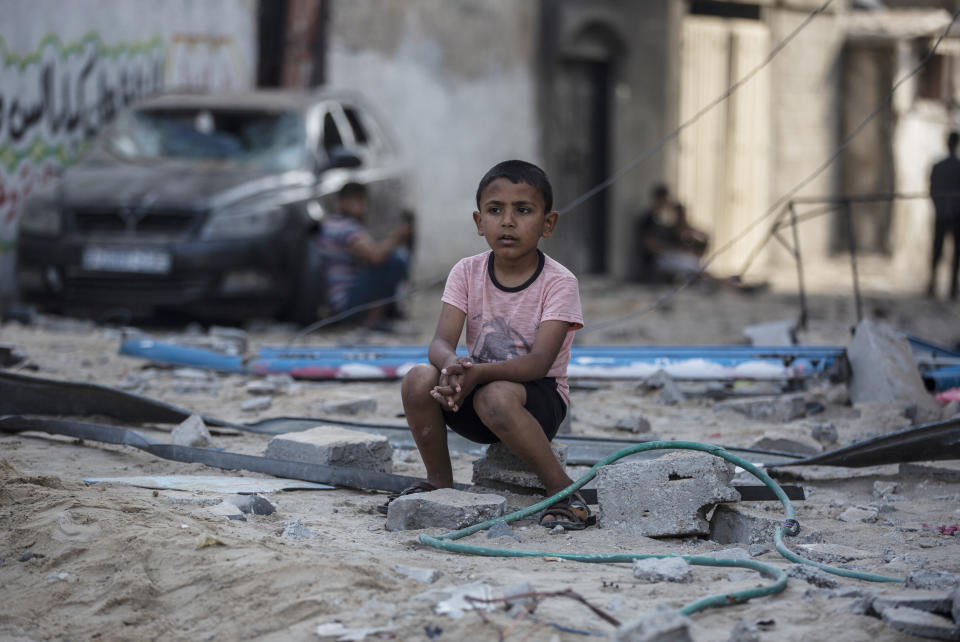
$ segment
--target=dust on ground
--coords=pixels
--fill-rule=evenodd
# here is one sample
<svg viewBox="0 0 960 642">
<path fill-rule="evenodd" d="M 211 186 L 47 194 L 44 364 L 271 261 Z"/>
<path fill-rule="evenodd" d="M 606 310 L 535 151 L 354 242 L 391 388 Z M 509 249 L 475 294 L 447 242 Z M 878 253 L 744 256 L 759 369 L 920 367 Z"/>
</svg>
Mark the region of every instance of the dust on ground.
<svg viewBox="0 0 960 642">
<path fill-rule="evenodd" d="M 314 640 L 319 624 L 341 622 L 346 628 L 387 627 L 369 639 L 581 640 L 613 629 L 581 604 L 562 598 L 544 599 L 531 617 L 516 619 L 504 609 L 452 617 L 436 614 L 428 591 L 480 581 L 497 591 L 527 581 L 537 592 L 571 589 L 623 622 L 661 602 L 677 607 L 703 596 L 768 583 L 753 574 L 696 566 L 692 584 L 644 583 L 634 578 L 628 565 L 474 557 L 436 551 L 417 542 L 420 531 L 388 532 L 375 508 L 386 494 L 353 490 L 291 491 L 267 494 L 277 513 L 234 522 L 212 514 L 200 503 L 220 496 L 213 493 L 182 493 L 82 482 L 96 476 L 230 474 L 198 465 L 165 461 L 134 449 L 32 433 L 0 436 L 0 638 L 18 640 L 61 639 Z M 28 326 L 10 322 L 0 328 L 0 342 L 15 344 L 27 354 L 37 376 L 114 385 L 230 421 L 249 422 L 273 416 L 317 416 L 325 402 L 347 395 L 375 398 L 377 411 L 354 416 L 358 420 L 402 424 L 398 383 L 301 382 L 261 412 L 242 412 L 250 377 L 191 372 L 157 366 L 116 353 L 124 331 L 74 320 L 50 319 Z M 796 470 L 789 481 L 804 485 L 810 498 L 795 504 L 804 532 L 858 550 L 853 568 L 900 577 L 917 568 L 960 572 L 960 537 L 943 534 L 936 528 L 960 522 L 960 482 L 900 474 L 897 465 L 855 471 L 827 468 Z M 716 410 L 709 396 L 695 395 L 676 405 L 662 405 L 656 392 L 638 389 L 637 382 L 601 382 L 597 387 L 572 390 L 573 433 L 630 439 L 633 434 L 613 427 L 617 419 L 643 413 L 659 436 L 747 447 L 763 434 L 809 440 L 815 423 L 833 423 L 841 443 L 905 426 L 898 408 L 851 408 L 837 387 L 821 384 L 806 392 L 823 405 L 823 413 L 782 425 Z M 758 625 L 760 640 L 806 640 L 825 634 L 843 640 L 896 640 L 905 638 L 878 619 L 855 613 L 857 595 L 890 587 L 836 578 L 839 585 L 860 590 L 823 589 L 794 578 L 782 594 L 693 615 L 693 637 L 699 641 L 726 640 L 740 619 Z M 797 317 L 797 298 L 788 292 L 743 293 L 694 287 L 653 312 L 623 324 L 580 336 L 581 344 L 742 344 L 744 325 Z M 530 521 L 512 525 L 517 538 L 488 539 L 482 532 L 465 540 L 479 545 L 557 552 L 702 553 L 746 544 L 721 544 L 698 538 L 651 539 L 599 529 L 553 534 Z M 951 346 L 960 341 L 959 305 L 873 291 L 865 297 L 864 312 L 908 332 Z M 799 335 L 802 343 L 846 345 L 856 318 L 852 297 L 844 292 L 810 295 L 810 327 Z M 415 297 L 401 335 L 365 335 L 349 329 L 320 332 L 305 338 L 306 343 L 426 343 L 434 329 L 438 292 Z M 588 324 L 644 308 L 666 292 L 584 278 L 581 289 Z M 242 433 L 214 437 L 215 446 L 234 452 L 262 454 L 269 437 Z M 250 350 L 287 341 L 292 329 L 269 324 L 250 325 Z M 419 476 L 424 471 L 415 451 L 397 450 L 394 472 Z M 880 512 L 871 524 L 837 520 L 847 508 L 872 504 Z M 397 565 L 437 569 L 443 576 L 430 586 L 398 573 Z M 300 520 L 317 537 L 297 540 L 281 535 L 285 522 Z M 471 455 L 454 453 L 455 472 L 459 481 L 470 481 Z M 781 516 L 779 503 L 746 501 L 743 506 L 773 517 Z M 170 426 L 137 427 L 147 435 L 166 440 Z M 789 564 L 774 551 L 756 559 L 785 569 Z M 190 332 L 154 329 L 156 336 L 176 340 Z M 894 492 L 878 495 L 875 482 L 897 485 Z M 508 495 L 512 506 L 532 502 L 532 498 Z"/>
</svg>

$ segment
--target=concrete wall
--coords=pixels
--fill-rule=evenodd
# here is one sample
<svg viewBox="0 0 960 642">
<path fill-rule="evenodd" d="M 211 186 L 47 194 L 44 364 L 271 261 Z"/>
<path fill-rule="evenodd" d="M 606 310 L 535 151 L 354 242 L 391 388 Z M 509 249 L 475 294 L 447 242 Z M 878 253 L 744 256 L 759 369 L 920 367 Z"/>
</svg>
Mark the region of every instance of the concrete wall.
<svg viewBox="0 0 960 642">
<path fill-rule="evenodd" d="M 14 287 L 13 270 L 17 225 L 22 201 L 33 189 L 53 179 L 60 168 L 73 162 L 83 150 L 85 142 L 119 110 L 140 97 L 170 87 L 241 89 L 253 86 L 256 67 L 256 0 L 5 0 L 0 0 L 0 141 L 0 300 L 10 297 Z"/>
<path fill-rule="evenodd" d="M 495 163 L 515 157 L 541 163 L 535 99 L 534 61 L 537 47 L 537 3 L 508 0 L 419 0 L 415 2 L 383 2 L 379 0 L 336 0 L 331 3 L 327 76 L 330 87 L 356 90 L 366 96 L 391 127 L 405 155 L 413 182 L 410 203 L 418 215 L 415 279 L 430 279 L 445 276 L 456 260 L 487 248 L 472 222 L 475 189 L 482 175 Z"/>
</svg>

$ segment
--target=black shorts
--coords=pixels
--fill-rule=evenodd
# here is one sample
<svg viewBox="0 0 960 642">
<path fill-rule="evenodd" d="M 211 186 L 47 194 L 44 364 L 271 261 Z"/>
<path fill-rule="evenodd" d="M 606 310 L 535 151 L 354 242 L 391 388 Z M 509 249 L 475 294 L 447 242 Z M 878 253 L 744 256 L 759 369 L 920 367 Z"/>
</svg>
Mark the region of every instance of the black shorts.
<svg viewBox="0 0 960 642">
<path fill-rule="evenodd" d="M 536 418 L 548 439 L 553 439 L 566 415 L 567 407 L 558 391 L 555 378 L 547 377 L 521 384 L 526 388 L 526 401 L 524 408 Z M 462 402 L 458 412 L 443 412 L 446 424 L 456 433 L 474 442 L 485 444 L 497 443 L 500 439 L 481 421 L 474 408 L 473 402 L 476 391 L 480 386 L 469 394 Z"/>
</svg>

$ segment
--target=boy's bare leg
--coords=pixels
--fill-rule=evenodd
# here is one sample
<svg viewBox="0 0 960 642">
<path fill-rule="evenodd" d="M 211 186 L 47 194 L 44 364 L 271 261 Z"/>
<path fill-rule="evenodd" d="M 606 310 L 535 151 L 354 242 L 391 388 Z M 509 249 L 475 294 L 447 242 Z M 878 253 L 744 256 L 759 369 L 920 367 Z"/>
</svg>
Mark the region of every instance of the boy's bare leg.
<svg viewBox="0 0 960 642">
<path fill-rule="evenodd" d="M 411 369 L 403 378 L 401 396 L 407 421 L 427 471 L 427 481 L 437 488 L 449 488 L 453 486 L 453 476 L 447 441 L 446 425 L 441 407 L 430 395 L 430 391 L 437 385 L 440 373 L 433 365 L 418 365 Z"/>
<path fill-rule="evenodd" d="M 488 384 L 477 390 L 474 399 L 474 408 L 481 420 L 504 444 L 514 454 L 522 459 L 537 475 L 545 487 L 548 496 L 555 494 L 569 486 L 573 481 L 565 472 L 551 450 L 550 443 L 536 418 L 523 407 L 526 402 L 526 389 L 522 384 L 504 381 L 496 381 Z"/>
</svg>

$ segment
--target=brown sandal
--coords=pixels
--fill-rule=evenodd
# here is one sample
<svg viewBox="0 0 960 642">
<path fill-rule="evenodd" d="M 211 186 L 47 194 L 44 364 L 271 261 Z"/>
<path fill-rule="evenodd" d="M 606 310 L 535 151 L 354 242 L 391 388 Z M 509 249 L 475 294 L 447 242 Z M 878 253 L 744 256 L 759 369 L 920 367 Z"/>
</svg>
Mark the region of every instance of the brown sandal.
<svg viewBox="0 0 960 642">
<path fill-rule="evenodd" d="M 386 515 L 388 512 L 389 504 L 396 499 L 402 496 L 427 492 L 431 492 L 438 489 L 428 482 L 424 481 L 419 481 L 397 494 L 390 495 L 385 503 L 376 507 L 376 510 L 380 513 Z"/>
<path fill-rule="evenodd" d="M 581 493 L 574 493 L 567 498 L 559 501 L 545 510 L 540 517 L 540 525 L 551 529 L 557 526 L 561 526 L 567 530 L 582 530 L 596 523 L 596 516 L 592 514 Z M 550 515 L 556 519 L 544 522 L 543 518 Z"/>
</svg>

